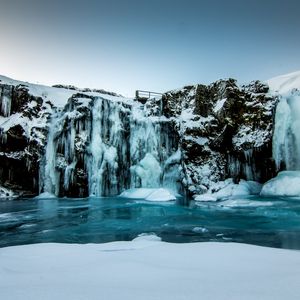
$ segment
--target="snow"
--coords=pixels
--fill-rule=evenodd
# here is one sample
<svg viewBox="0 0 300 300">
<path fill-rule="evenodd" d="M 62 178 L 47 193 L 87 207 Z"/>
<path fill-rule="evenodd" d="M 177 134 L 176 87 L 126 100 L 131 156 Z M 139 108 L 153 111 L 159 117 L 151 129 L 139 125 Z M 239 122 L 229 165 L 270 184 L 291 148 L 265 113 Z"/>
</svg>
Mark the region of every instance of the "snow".
<svg viewBox="0 0 300 300">
<path fill-rule="evenodd" d="M 196 195 L 194 199 L 196 201 L 215 201 L 226 198 L 234 196 L 243 196 L 259 194 L 261 190 L 262 186 L 260 183 L 254 181 L 250 181 L 240 180 L 239 184 L 234 184 L 233 179 L 227 179 L 224 181 L 220 181 L 211 186 L 208 192 L 204 194 L 200 195 Z"/>
<path fill-rule="evenodd" d="M 262 196 L 287 196 L 291 197 L 296 196 L 300 196 L 300 171 L 281 171 L 283 172 L 279 172 L 277 176 L 273 178 L 264 184 L 262 190 L 260 194 Z"/>
<path fill-rule="evenodd" d="M 300 89 L 300 70 L 295 72 L 283 75 L 267 80 L 267 83 L 272 91 L 276 91 L 280 93 L 281 94 L 288 92 L 294 89 Z"/>
<path fill-rule="evenodd" d="M 164 299 L 181 300 L 185 299 L 259 300 L 299 299 L 300 255 L 299 251 L 268 248 L 234 243 L 205 243 L 173 244 L 161 242 L 157 238 L 149 236 L 141 236 L 130 242 L 116 242 L 104 244 L 89 244 L 85 245 L 67 244 L 40 244 L 10 247 L 0 249 L 0 299 L 11 300 L 29 299 L 34 300 L 66 299 L 79 300 L 87 299 L 128 300 L 141 299 L 145 300 Z"/>
<path fill-rule="evenodd" d="M 237 134 L 232 139 L 234 146 L 238 148 L 247 143 L 252 144 L 255 148 L 263 146 L 269 139 L 270 134 L 269 134 L 268 130 L 262 129 L 258 129 L 253 130 L 252 126 L 246 125 L 242 125 L 239 129 Z"/>
<path fill-rule="evenodd" d="M 176 200 L 176 198 L 174 194 L 168 190 L 163 188 L 132 188 L 121 193 L 120 196 L 121 197 L 133 199 L 144 199 L 148 201 L 169 201 Z"/>
<path fill-rule="evenodd" d="M 225 99 L 221 99 L 217 101 L 213 110 L 215 113 L 219 112 L 222 108 L 223 107 L 225 102 L 226 102 L 227 98 L 223 98 Z"/>
</svg>

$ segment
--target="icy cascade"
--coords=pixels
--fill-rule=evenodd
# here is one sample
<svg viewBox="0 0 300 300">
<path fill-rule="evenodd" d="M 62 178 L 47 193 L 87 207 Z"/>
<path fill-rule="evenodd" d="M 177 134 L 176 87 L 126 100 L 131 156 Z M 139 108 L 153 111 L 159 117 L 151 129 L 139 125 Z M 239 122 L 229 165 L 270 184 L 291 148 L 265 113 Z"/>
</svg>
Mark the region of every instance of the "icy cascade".
<svg viewBox="0 0 300 300">
<path fill-rule="evenodd" d="M 276 109 L 275 122 L 275 128 L 273 138 L 273 157 L 276 163 L 277 169 L 296 170 L 300 170 L 300 91 L 295 89 L 290 92 L 280 96 L 280 100 L 278 104 Z"/>
<path fill-rule="evenodd" d="M 45 155 L 41 163 L 40 178 L 39 180 L 40 184 L 40 192 L 46 192 L 50 194 L 57 195 L 59 186 L 59 176 L 58 172 L 56 168 L 56 159 L 57 145 L 55 137 L 56 133 L 60 130 L 56 127 L 59 125 L 58 119 L 59 121 L 60 114 L 57 112 L 53 114 L 49 127 L 49 130 L 47 143 L 45 151 Z"/>
<path fill-rule="evenodd" d="M 4 117 L 9 117 L 11 114 L 11 106 L 12 96 L 11 98 L 12 92 L 12 88 L 11 86 L 3 85 L 4 86 L 0 87 L 0 103 L 1 101 L 0 110 L 0 117 L 1 115 Z"/>
<path fill-rule="evenodd" d="M 85 196 L 107 196 L 116 195 L 129 188 L 155 188 L 163 186 L 178 192 L 180 188 L 179 183 L 181 154 L 178 148 L 178 138 L 170 125 L 170 121 L 163 117 L 148 117 L 144 107 L 136 103 L 129 104 L 125 102 L 109 100 L 101 97 L 89 97 L 78 95 L 70 99 L 63 112 L 53 116 L 49 131 L 47 145 L 44 158 L 44 164 L 41 169 L 41 186 L 40 191 L 54 194 L 58 196 L 70 195 Z"/>
</svg>

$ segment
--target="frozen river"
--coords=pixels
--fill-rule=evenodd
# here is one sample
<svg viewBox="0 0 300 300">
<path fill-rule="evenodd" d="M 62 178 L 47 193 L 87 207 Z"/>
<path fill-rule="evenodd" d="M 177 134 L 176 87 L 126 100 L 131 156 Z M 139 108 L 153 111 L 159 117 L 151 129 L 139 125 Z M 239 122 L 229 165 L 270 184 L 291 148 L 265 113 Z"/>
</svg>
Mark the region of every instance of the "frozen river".
<svg viewBox="0 0 300 300">
<path fill-rule="evenodd" d="M 9 201 L 0 201 L 0 247 L 26 244 L 50 242 L 65 243 L 101 243 L 115 241 L 126 241 L 131 240 L 141 233 L 156 233 L 163 241 L 180 243 L 204 241 L 236 242 L 283 248 L 300 249 L 300 198 L 260 198 L 252 196 L 245 198 L 239 197 L 216 202 L 191 202 L 187 207 L 174 201 L 168 202 L 151 202 L 121 198 L 97 198 L 75 199 L 66 198 L 58 199 L 25 199 Z"/>
</svg>

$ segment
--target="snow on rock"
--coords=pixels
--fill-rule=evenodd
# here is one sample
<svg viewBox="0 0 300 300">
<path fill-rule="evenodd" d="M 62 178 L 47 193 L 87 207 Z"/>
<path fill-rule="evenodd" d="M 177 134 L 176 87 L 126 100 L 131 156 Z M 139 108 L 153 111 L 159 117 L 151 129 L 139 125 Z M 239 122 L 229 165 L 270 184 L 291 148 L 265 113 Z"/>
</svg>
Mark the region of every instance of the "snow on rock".
<svg viewBox="0 0 300 300">
<path fill-rule="evenodd" d="M 234 196 L 239 196 L 256 195 L 260 193 L 263 184 L 257 183 L 259 182 L 240 180 L 239 184 L 234 183 L 232 179 L 226 179 L 225 181 L 221 181 L 211 186 L 210 190 L 206 194 L 196 195 L 194 198 L 195 201 L 216 201 L 221 199 L 228 198 Z"/>
<path fill-rule="evenodd" d="M 291 197 L 296 196 L 300 196 L 300 171 L 283 171 L 278 173 L 278 175 L 274 178 L 273 178 L 264 184 L 260 194 L 262 196 L 287 196 Z"/>
<path fill-rule="evenodd" d="M 90 95 L 105 96 L 111 99 L 122 97 L 122 96 L 102 90 L 81 89 L 75 88 L 70 89 L 70 86 L 58 85 L 52 87 L 38 84 L 34 84 L 26 82 L 14 80 L 10 78 L 4 76 L 0 76 L 0 84 L 4 84 L 14 86 L 18 86 L 20 85 L 27 89 L 30 95 L 44 99 L 46 101 L 50 101 L 54 106 L 62 108 L 66 105 L 70 97 L 78 92 L 83 93 Z"/>
<path fill-rule="evenodd" d="M 176 200 L 176 196 L 168 190 L 163 188 L 157 188 L 159 189 L 153 188 L 134 188 L 125 191 L 120 194 L 120 197 L 128 198 L 133 199 L 143 199 L 149 201 L 167 201 Z"/>
<path fill-rule="evenodd" d="M 33 300 L 98 299 L 108 299 L 112 300 L 127 299 L 135 300 L 139 299 L 148 300 L 160 299 L 169 300 L 197 299 L 247 300 L 279 300 L 283 299 L 298 300 L 300 291 L 299 283 L 300 271 L 300 251 L 286 250 L 234 243 L 202 243 L 176 244 L 161 242 L 152 239 L 147 240 L 143 237 L 131 242 L 117 242 L 102 244 L 89 244 L 85 245 L 67 244 L 40 244 L 10 247 L 0 249 L 0 299 L 13 300 L 29 299 Z"/>
<path fill-rule="evenodd" d="M 3 198 L 11 198 L 16 197 L 16 194 L 12 191 L 8 189 L 1 186 L 0 187 L 0 199 Z"/>
<path fill-rule="evenodd" d="M 168 118 L 173 118 L 180 136 L 180 144 L 183 156 L 183 184 L 191 195 L 202 194 L 206 192 L 217 182 L 231 177 L 238 180 L 241 178 L 246 180 L 265 181 L 274 175 L 272 158 L 271 160 L 272 150 L 273 112 L 277 100 L 269 92 L 268 86 L 264 83 L 255 81 L 245 86 L 239 86 L 235 80 L 231 79 L 217 81 L 207 86 L 203 85 L 186 86 L 180 90 L 171 91 L 163 95 L 163 103 L 164 113 Z"/>
<path fill-rule="evenodd" d="M 221 99 L 217 101 L 213 109 L 214 112 L 216 113 L 220 111 L 223 107 L 225 102 L 226 102 L 227 99 L 225 98 L 223 99 Z"/>
</svg>

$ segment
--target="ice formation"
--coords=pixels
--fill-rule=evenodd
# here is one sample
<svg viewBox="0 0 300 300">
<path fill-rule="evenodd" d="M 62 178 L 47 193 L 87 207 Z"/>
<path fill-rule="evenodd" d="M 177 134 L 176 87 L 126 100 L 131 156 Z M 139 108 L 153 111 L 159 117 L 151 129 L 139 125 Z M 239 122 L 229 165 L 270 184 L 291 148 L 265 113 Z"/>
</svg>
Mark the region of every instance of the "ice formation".
<svg viewBox="0 0 300 300">
<path fill-rule="evenodd" d="M 114 99 L 108 99 L 101 97 L 77 95 L 69 100 L 68 104 L 63 111 L 57 111 L 53 116 L 50 124 L 47 144 L 41 172 L 40 192 L 47 192 L 59 196 L 67 194 L 76 184 L 76 176 L 81 172 L 87 176 L 86 181 L 88 188 L 88 196 L 107 196 L 116 195 L 129 188 L 154 188 L 165 187 L 173 189 L 176 194 L 180 188 L 178 184 L 181 154 L 175 137 L 170 134 L 169 121 L 159 117 L 147 117 L 143 107 L 136 102 L 126 103 L 120 98 Z M 79 195 L 85 192 L 78 190 Z"/>
<path fill-rule="evenodd" d="M 276 163 L 277 169 L 296 170 L 300 170 L 300 72 L 296 72 L 278 77 L 269 80 L 268 83 L 273 93 L 276 93 L 279 100 L 276 110 L 275 119 L 275 126 L 273 138 L 273 157 Z"/>
</svg>

